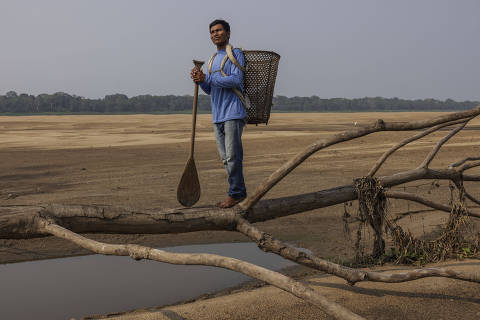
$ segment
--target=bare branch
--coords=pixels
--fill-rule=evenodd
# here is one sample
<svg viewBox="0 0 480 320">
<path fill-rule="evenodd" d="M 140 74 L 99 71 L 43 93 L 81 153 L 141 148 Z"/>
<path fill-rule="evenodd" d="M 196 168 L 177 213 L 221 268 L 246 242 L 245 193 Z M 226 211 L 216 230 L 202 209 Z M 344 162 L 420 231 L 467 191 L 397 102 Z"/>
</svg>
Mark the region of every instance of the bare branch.
<svg viewBox="0 0 480 320">
<path fill-rule="evenodd" d="M 148 259 L 171 264 L 190 265 L 202 265 L 219 267 L 239 272 L 256 279 L 263 281 L 294 295 L 318 307 L 336 319 L 349 320 L 360 320 L 364 318 L 354 313 L 334 302 L 330 302 L 323 296 L 316 292 L 312 289 L 284 275 L 244 261 L 236 259 L 213 254 L 186 254 L 172 253 L 144 246 L 129 244 L 123 245 L 109 244 L 96 241 L 86 238 L 50 222 L 40 217 L 37 221 L 37 225 L 40 231 L 47 232 L 60 238 L 65 239 L 93 252 L 106 255 L 129 256 L 135 260 Z"/>
<path fill-rule="evenodd" d="M 356 270 L 351 269 L 319 258 L 306 253 L 288 244 L 284 243 L 279 240 L 275 239 L 270 235 L 258 229 L 243 218 L 237 218 L 237 230 L 256 242 L 260 248 L 264 251 L 275 253 L 289 260 L 345 279 L 350 283 L 354 283 L 365 280 L 362 272 L 351 272 Z"/>
<path fill-rule="evenodd" d="M 464 181 L 480 181 L 480 175 L 467 175 L 463 174 L 462 177 Z"/>
<path fill-rule="evenodd" d="M 480 162 L 473 162 L 475 163 L 465 164 L 456 170 L 462 173 L 467 170 L 475 167 L 479 167 L 480 166 Z M 466 197 L 473 202 L 480 205 L 480 200 L 471 195 L 468 191 L 464 189 L 464 193 L 465 197 Z M 474 160 L 476 160 L 476 158 L 465 158 L 463 162 Z M 467 176 L 466 175 L 462 175 L 462 179 L 465 181 Z M 454 181 L 457 186 L 458 188 L 459 186 L 459 185 L 458 181 Z M 452 165 L 448 167 L 453 167 L 453 165 Z"/>
<path fill-rule="evenodd" d="M 386 197 L 391 198 L 407 200 L 413 201 L 438 210 L 444 211 L 450 213 L 451 211 L 451 207 L 438 203 L 431 201 L 416 194 L 409 193 L 405 192 L 395 191 L 386 191 L 385 194 Z M 470 210 L 467 210 L 469 216 L 480 218 L 480 213 L 474 212 Z"/>
<path fill-rule="evenodd" d="M 441 268 L 425 268 L 421 269 L 418 269 L 403 273 L 394 274 L 390 274 L 378 272 L 366 271 L 366 278 L 371 281 L 378 282 L 396 283 L 410 281 L 428 277 L 443 277 L 461 280 L 465 281 L 474 282 L 480 283 L 480 278 L 479 274 L 475 273 L 469 273 L 459 272 L 451 269 Z"/>
<path fill-rule="evenodd" d="M 406 211 L 398 213 L 396 213 L 392 220 L 395 222 L 396 222 L 406 216 L 423 213 L 432 212 L 436 211 L 438 209 L 429 208 L 431 209 L 423 209 Z M 468 206 L 468 208 L 474 207 L 472 206 Z"/>
<path fill-rule="evenodd" d="M 439 142 L 435 147 L 429 154 L 419 167 L 426 168 L 427 168 L 433 159 L 443 145 L 444 144 L 451 138 L 464 128 L 466 125 L 471 119 L 468 119 L 467 121 L 458 127 L 453 130 L 441 140 Z"/>
<path fill-rule="evenodd" d="M 461 180 L 454 179 L 456 180 L 452 180 L 453 182 L 459 190 L 463 188 L 463 193 L 465 197 L 475 203 L 480 205 L 480 201 L 474 197 L 466 190 L 462 184 Z"/>
<path fill-rule="evenodd" d="M 467 192 L 469 191 L 464 190 L 464 195 L 470 200 L 475 203 L 480 205 L 480 200 L 479 200 L 474 197 L 469 193 Z"/>
<path fill-rule="evenodd" d="M 417 214 L 421 213 L 430 212 L 436 211 L 436 209 L 424 209 L 420 210 L 415 210 L 405 211 L 400 213 L 396 213 L 392 220 L 395 222 L 396 222 L 406 216 Z"/>
<path fill-rule="evenodd" d="M 316 152 L 327 147 L 338 143 L 347 141 L 367 135 L 375 132 L 386 131 L 399 131 L 420 129 L 438 125 L 443 123 L 450 122 L 461 119 L 472 118 L 480 114 L 480 105 L 477 108 L 464 112 L 453 113 L 428 120 L 416 121 L 405 123 L 387 123 L 382 120 L 378 120 L 373 124 L 356 130 L 352 130 L 337 134 L 329 138 L 320 140 L 310 145 L 290 160 L 283 165 L 273 173 L 260 185 L 256 189 L 253 194 L 239 204 L 242 209 L 247 210 L 251 208 L 274 186 L 293 170 L 310 156 Z"/>
<path fill-rule="evenodd" d="M 454 163 L 450 164 L 449 167 L 450 168 L 456 167 L 461 165 L 466 162 L 471 161 L 473 161 L 480 160 L 480 157 L 468 157 L 464 159 Z"/>
<path fill-rule="evenodd" d="M 274 238 L 270 235 L 264 232 L 259 230 L 242 218 L 237 218 L 237 230 L 255 241 L 262 250 L 278 254 L 285 258 L 295 262 L 336 276 L 344 279 L 353 285 L 358 282 L 367 281 L 392 283 L 405 282 L 415 280 L 427 277 L 445 277 L 464 281 L 480 283 L 480 275 L 460 272 L 449 269 L 439 268 L 427 268 L 414 270 L 403 273 L 395 274 L 359 270 L 346 267 L 324 260 L 299 250 Z"/>
<path fill-rule="evenodd" d="M 475 167 L 479 167 L 480 166 L 480 162 L 473 162 L 475 163 L 466 164 L 462 166 L 459 169 L 458 167 L 458 171 L 463 172 L 467 170 Z"/>
<path fill-rule="evenodd" d="M 409 143 L 419 139 L 432 133 L 444 127 L 465 122 L 469 120 L 462 119 L 458 120 L 441 124 L 433 127 L 415 135 L 404 140 L 394 146 L 389 150 L 385 152 L 368 173 L 368 176 L 372 176 L 378 171 L 381 166 L 387 159 L 391 155 L 396 151 Z"/>
</svg>

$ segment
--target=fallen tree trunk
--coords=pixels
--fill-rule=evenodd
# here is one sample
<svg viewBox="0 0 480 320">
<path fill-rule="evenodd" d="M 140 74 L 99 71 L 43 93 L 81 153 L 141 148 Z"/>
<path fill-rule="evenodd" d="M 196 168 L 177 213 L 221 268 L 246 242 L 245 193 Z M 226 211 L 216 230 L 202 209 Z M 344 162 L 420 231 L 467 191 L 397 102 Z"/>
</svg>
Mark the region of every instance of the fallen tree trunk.
<svg viewBox="0 0 480 320">
<path fill-rule="evenodd" d="M 251 223 L 264 221 L 343 203 L 357 198 L 353 184 L 310 193 L 260 201 L 257 205 L 245 212 L 240 208 L 221 209 L 216 207 L 185 208 L 167 209 L 160 211 L 140 211 L 133 209 L 111 206 L 64 205 L 54 204 L 36 207 L 32 206 L 0 207 L 0 238 L 6 239 L 13 238 L 32 238 L 46 236 L 42 233 L 35 232 L 35 217 L 47 217 L 54 220 L 59 224 L 77 233 L 95 233 L 156 234 L 179 233 L 209 230 L 234 230 L 233 218 L 235 214 L 240 213 Z M 463 175 L 454 168 L 440 169 L 419 168 L 412 170 L 378 178 L 384 187 L 391 187 L 413 181 L 424 179 L 450 180 L 456 181 L 462 178 L 465 181 L 480 181 L 480 176 Z"/>
</svg>

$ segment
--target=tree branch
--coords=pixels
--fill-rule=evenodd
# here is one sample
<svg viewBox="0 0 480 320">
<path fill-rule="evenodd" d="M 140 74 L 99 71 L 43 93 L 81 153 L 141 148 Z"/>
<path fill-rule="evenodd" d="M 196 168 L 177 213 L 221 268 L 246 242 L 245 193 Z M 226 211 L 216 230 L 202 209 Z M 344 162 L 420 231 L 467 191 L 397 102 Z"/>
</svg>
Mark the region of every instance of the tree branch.
<svg viewBox="0 0 480 320">
<path fill-rule="evenodd" d="M 408 211 L 397 213 L 396 213 L 394 218 L 393 219 L 394 222 L 396 222 L 405 216 L 422 213 L 431 212 L 435 211 L 436 209 L 429 208 L 431 209 L 415 210 Z"/>
<path fill-rule="evenodd" d="M 458 127 L 453 130 L 447 135 L 442 139 L 441 139 L 435 147 L 429 154 L 419 167 L 426 168 L 427 168 L 435 156 L 443 145 L 444 144 L 451 138 L 464 128 L 466 125 L 471 119 L 468 119 L 467 121 Z"/>
<path fill-rule="evenodd" d="M 429 268 L 419 269 L 397 274 L 391 274 L 380 272 L 366 271 L 349 268 L 324 260 L 299 250 L 274 238 L 270 235 L 258 229 L 242 218 L 237 218 L 237 230 L 250 238 L 256 242 L 260 249 L 278 254 L 285 258 L 295 262 L 327 273 L 344 279 L 352 285 L 358 282 L 365 281 L 393 283 L 405 282 L 419 279 L 427 277 L 445 277 L 464 281 L 480 283 L 480 275 L 460 272 L 449 269 L 439 268 Z"/>
<path fill-rule="evenodd" d="M 469 191 L 464 190 L 464 195 L 470 200 L 475 203 L 480 205 L 480 200 L 477 199 L 468 192 Z"/>
<path fill-rule="evenodd" d="M 320 140 L 310 145 L 283 165 L 269 176 L 262 184 L 257 187 L 253 194 L 240 203 L 239 205 L 243 210 L 247 210 L 251 208 L 274 186 L 293 170 L 310 156 L 316 152 L 327 147 L 338 143 L 347 141 L 376 132 L 383 131 L 400 131 L 421 129 L 445 123 L 467 118 L 472 118 L 480 114 L 480 105 L 476 108 L 468 111 L 448 114 L 429 120 L 415 121 L 407 123 L 387 123 L 382 120 L 378 120 L 374 123 L 368 126 L 356 130 L 352 130 L 337 134 L 329 138 Z"/>
<path fill-rule="evenodd" d="M 354 283 L 365 280 L 363 272 L 351 269 L 319 258 L 306 253 L 290 245 L 273 238 L 271 235 L 261 231 L 244 219 L 239 217 L 237 220 L 237 231 L 245 235 L 257 243 L 257 244 L 263 251 L 275 253 L 283 257 L 296 263 L 304 265 L 342 278 L 353 284 Z"/>
<path fill-rule="evenodd" d="M 330 302 L 323 296 L 312 289 L 284 275 L 247 262 L 236 259 L 213 254 L 186 254 L 172 253 L 144 246 L 129 244 L 123 245 L 103 243 L 86 238 L 48 221 L 42 217 L 36 220 L 38 231 L 46 232 L 58 237 L 72 242 L 80 246 L 93 252 L 105 255 L 128 256 L 136 260 L 147 259 L 171 264 L 190 265 L 202 265 L 218 267 L 242 273 L 250 277 L 263 281 L 294 295 L 304 300 L 321 309 L 336 319 L 347 320 L 360 320 L 364 318 L 354 313 L 334 302 Z"/>
<path fill-rule="evenodd" d="M 461 165 L 466 162 L 471 161 L 473 161 L 480 160 L 480 157 L 468 157 L 464 159 L 454 163 L 450 164 L 449 167 L 450 168 L 456 167 Z"/>
<path fill-rule="evenodd" d="M 473 162 L 475 163 L 466 164 L 462 166 L 459 168 L 458 169 L 459 172 L 463 172 L 467 170 L 475 167 L 479 167 L 480 166 L 480 162 Z"/>
<path fill-rule="evenodd" d="M 416 194 L 409 193 L 405 192 L 395 191 L 387 191 L 384 193 L 386 197 L 391 198 L 407 200 L 413 201 L 438 210 L 444 211 L 450 213 L 451 211 L 451 207 L 438 203 L 431 201 Z M 474 212 L 467 209 L 468 215 L 473 217 L 480 218 L 480 213 Z"/>
<path fill-rule="evenodd" d="M 462 185 L 462 184 L 461 180 L 452 180 L 453 182 L 459 190 L 463 188 L 463 192 L 464 196 L 473 202 L 480 205 L 480 201 L 476 199 L 476 198 L 469 194 L 469 193 Z"/>
<path fill-rule="evenodd" d="M 462 119 L 458 120 L 441 124 L 428 129 L 424 131 L 406 139 L 402 141 L 384 153 L 381 157 L 375 164 L 372 168 L 367 175 L 372 176 L 378 171 L 381 166 L 387 159 L 391 155 L 396 151 L 402 147 L 412 142 L 430 134 L 444 127 L 465 122 L 469 120 Z"/>
<path fill-rule="evenodd" d="M 479 167 L 480 166 L 480 162 L 473 162 L 475 163 L 465 164 L 456 170 L 462 173 L 467 170 L 475 167 Z M 464 190 L 464 195 L 470 200 L 475 203 L 480 205 L 480 200 L 477 199 L 473 196 L 465 189 Z M 471 158 L 468 160 L 476 160 L 475 158 Z M 465 175 L 462 175 L 462 177 L 465 181 Z"/>
<path fill-rule="evenodd" d="M 467 175 L 463 174 L 462 177 L 464 181 L 480 181 L 480 175 Z"/>
</svg>

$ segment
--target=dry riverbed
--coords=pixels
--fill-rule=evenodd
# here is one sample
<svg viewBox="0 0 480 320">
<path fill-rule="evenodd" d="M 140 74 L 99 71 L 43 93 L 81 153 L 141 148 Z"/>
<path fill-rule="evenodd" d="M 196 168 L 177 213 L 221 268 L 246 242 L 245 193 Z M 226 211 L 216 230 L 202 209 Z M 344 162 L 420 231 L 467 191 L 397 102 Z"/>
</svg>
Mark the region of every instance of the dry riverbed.
<svg viewBox="0 0 480 320">
<path fill-rule="evenodd" d="M 140 208 L 177 208 L 176 188 L 188 155 L 191 119 L 189 115 L 134 115 L 100 116 L 42 116 L 0 117 L 0 205 L 27 205 L 51 203 L 117 205 Z M 452 319 L 455 313 L 465 319 L 480 319 L 478 295 L 480 286 L 451 280 L 427 279 L 401 285 L 362 284 L 352 288 L 340 280 L 309 273 L 303 279 L 331 299 L 371 319 L 441 319 Z M 277 168 L 312 142 L 331 135 L 380 118 L 386 121 L 408 121 L 431 118 L 441 113 L 420 113 L 273 114 L 269 126 L 247 126 L 244 135 L 246 187 L 251 190 Z M 313 191 L 351 183 L 353 178 L 364 176 L 380 155 L 392 145 L 413 134 L 409 132 L 382 132 L 331 147 L 315 154 L 267 194 L 267 199 Z M 323 319 L 316 309 L 275 289 L 264 287 L 255 290 L 209 300 L 201 300 L 193 304 L 167 308 L 151 314 L 129 315 L 130 319 Z M 342 217 L 345 210 L 343 204 L 257 224 L 262 229 L 281 239 L 306 248 L 323 258 L 346 259 L 352 256 L 352 241 L 344 232 Z M 202 196 L 197 206 L 212 204 L 224 198 L 227 185 L 224 171 L 217 154 L 209 115 L 199 115 L 195 158 L 202 188 Z M 84 254 L 89 253 L 63 240 L 48 238 L 27 240 L 0 240 L 0 262 L 6 263 Z M 139 243 L 161 247 L 197 243 L 248 241 L 244 236 L 228 232 L 197 232 L 177 235 L 88 235 L 93 238 L 112 243 Z M 476 119 L 445 145 L 432 163 L 432 167 L 444 168 L 455 161 L 480 154 L 480 119 Z M 442 130 L 400 150 L 386 162 L 378 175 L 386 175 L 416 167 L 447 131 Z M 424 212 L 402 220 L 401 224 L 419 236 L 433 232 L 446 221 L 446 214 L 438 212 Z M 418 181 L 408 185 L 404 190 L 418 193 L 440 202 L 449 203 L 449 183 L 440 181 L 440 187 L 431 186 L 430 181 Z M 389 209 L 391 214 L 424 209 L 421 205 L 392 200 Z M 468 190 L 478 197 L 480 189 L 477 184 L 467 183 Z M 478 269 L 478 264 L 474 260 L 458 267 Z M 262 312 L 248 313 L 254 299 Z M 229 308 L 234 300 L 237 312 Z M 262 299 L 257 293 L 268 295 Z M 353 213 L 354 207 L 347 207 Z"/>
</svg>

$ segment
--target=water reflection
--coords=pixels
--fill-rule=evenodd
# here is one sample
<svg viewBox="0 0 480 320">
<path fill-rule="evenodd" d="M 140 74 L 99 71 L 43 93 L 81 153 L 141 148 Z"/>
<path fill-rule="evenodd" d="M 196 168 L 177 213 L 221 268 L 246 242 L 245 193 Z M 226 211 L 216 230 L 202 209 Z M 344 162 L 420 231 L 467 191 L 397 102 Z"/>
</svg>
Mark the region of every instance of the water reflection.
<svg viewBox="0 0 480 320">
<path fill-rule="evenodd" d="M 79 318 L 86 315 L 110 313 L 169 304 L 196 297 L 204 293 L 217 291 L 236 285 L 249 279 L 247 276 L 227 270 L 212 267 L 171 265 L 150 261 L 135 261 L 128 257 L 93 255 L 87 256 L 0 265 L 0 319 L 64 319 Z M 197 245 L 172 247 L 163 250 L 182 253 L 213 253 L 241 259 L 267 268 L 277 270 L 294 264 L 276 255 L 265 253 L 257 248 L 254 243 L 227 243 L 223 244 Z"/>
</svg>

